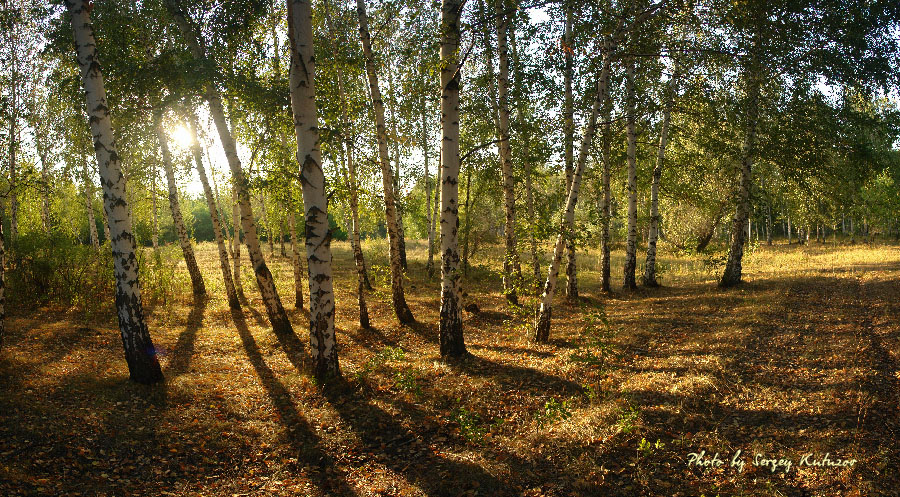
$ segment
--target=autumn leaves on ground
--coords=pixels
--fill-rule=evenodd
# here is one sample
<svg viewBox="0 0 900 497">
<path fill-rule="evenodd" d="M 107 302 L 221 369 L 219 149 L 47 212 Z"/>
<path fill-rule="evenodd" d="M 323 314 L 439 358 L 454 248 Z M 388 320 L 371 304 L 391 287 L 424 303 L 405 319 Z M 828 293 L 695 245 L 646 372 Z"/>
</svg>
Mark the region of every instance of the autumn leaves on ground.
<svg viewBox="0 0 900 497">
<path fill-rule="evenodd" d="M 480 311 L 464 315 L 469 358 L 457 363 L 441 363 L 437 352 L 438 281 L 424 279 L 424 243 L 411 245 L 408 296 L 418 324 L 400 327 L 391 313 L 385 241 L 366 246 L 377 288 L 369 296 L 374 330 L 365 331 L 355 326 L 353 259 L 348 247 L 336 242 L 337 325 L 345 383 L 320 387 L 306 372 L 305 311 L 290 311 L 298 337 L 277 337 L 271 332 L 246 267 L 244 314 L 230 312 L 222 292 L 212 288 L 210 301 L 193 302 L 182 266 L 168 288 L 147 289 L 149 320 L 167 381 L 151 388 L 129 382 L 112 308 L 92 315 L 57 308 L 13 309 L 5 349 L 0 357 L 0 495 L 351 495 L 366 496 L 549 495 L 708 495 L 899 495 L 898 384 L 900 248 L 835 245 L 759 247 L 747 260 L 747 283 L 725 291 L 715 287 L 715 267 L 697 257 L 661 258 L 663 288 L 599 295 L 595 253 L 580 253 L 581 302 L 556 305 L 550 344 L 538 346 L 528 340 L 533 310 L 511 311 L 500 293 L 499 263 L 472 267 L 466 284 L 467 302 L 477 303 Z M 215 246 L 203 243 L 197 250 L 209 285 L 217 285 Z M 281 288 L 290 287 L 290 260 L 273 256 L 272 267 Z M 703 452 L 702 461 L 723 460 L 722 466 L 689 465 L 690 454 Z M 856 460 L 851 466 L 811 466 L 828 454 L 829 461 Z M 791 468 L 756 465 L 762 458 L 790 460 Z M 162 264 L 177 265 L 179 255 L 170 247 Z M 614 258 L 613 274 L 621 274 L 621 261 Z"/>
</svg>

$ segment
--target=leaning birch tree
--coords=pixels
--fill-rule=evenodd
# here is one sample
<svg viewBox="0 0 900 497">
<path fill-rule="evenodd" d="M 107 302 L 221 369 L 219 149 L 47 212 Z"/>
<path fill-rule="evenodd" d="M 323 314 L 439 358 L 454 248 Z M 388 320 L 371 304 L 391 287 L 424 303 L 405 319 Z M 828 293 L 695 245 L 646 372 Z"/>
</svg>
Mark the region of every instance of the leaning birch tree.
<svg viewBox="0 0 900 497">
<path fill-rule="evenodd" d="M 220 138 L 232 176 L 239 209 L 241 226 L 261 297 L 266 308 L 267 314 L 274 331 L 278 334 L 293 334 L 293 329 L 276 288 L 273 276 L 266 263 L 260 246 L 257 230 L 250 201 L 249 182 L 243 170 L 237 151 L 236 143 L 229 127 L 221 95 L 216 83 L 211 78 L 204 81 L 204 95 Z M 212 65 L 206 54 L 206 50 L 199 35 L 188 19 L 177 0 L 166 0 L 166 6 L 176 23 L 195 60 L 208 66 Z M 239 259 L 235 256 L 235 267 L 239 266 Z"/>
<path fill-rule="evenodd" d="M 115 300 L 120 331 L 131 380 L 142 384 L 154 384 L 164 379 L 149 332 L 144 319 L 139 280 L 135 241 L 131 228 L 131 210 L 126 198 L 126 186 L 111 122 L 92 24 L 89 16 L 90 6 L 85 0 L 64 0 L 71 17 L 77 60 L 85 93 L 86 104 L 94 147 L 104 193 L 104 205 L 109 221 L 116 288 Z"/>
<path fill-rule="evenodd" d="M 389 256 L 391 272 L 392 302 L 395 314 L 401 323 L 411 323 L 415 321 L 406 301 L 403 286 L 404 277 L 401 258 L 401 234 L 399 229 L 392 170 L 388 153 L 387 134 L 385 123 L 384 105 L 379 87 L 375 61 L 371 46 L 371 37 L 369 32 L 365 1 L 357 0 L 357 12 L 360 26 L 359 30 L 364 53 L 366 73 L 375 115 L 377 140 L 384 195 L 386 221 L 390 248 Z"/>
<path fill-rule="evenodd" d="M 178 197 L 178 191 L 173 169 L 170 151 L 167 143 L 168 139 L 163 124 L 161 111 L 155 111 L 154 116 L 154 124 L 162 156 L 163 166 L 167 181 L 168 197 L 170 210 L 184 259 L 191 279 L 193 294 L 197 296 L 206 295 L 205 284 L 199 269 L 191 242 L 185 227 Z"/>
</svg>

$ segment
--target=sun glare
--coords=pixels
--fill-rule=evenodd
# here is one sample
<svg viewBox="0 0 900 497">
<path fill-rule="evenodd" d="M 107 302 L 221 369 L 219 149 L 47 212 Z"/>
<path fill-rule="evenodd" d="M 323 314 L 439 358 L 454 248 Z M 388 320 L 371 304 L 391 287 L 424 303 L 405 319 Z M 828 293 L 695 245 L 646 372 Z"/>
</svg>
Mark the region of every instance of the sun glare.
<svg viewBox="0 0 900 497">
<path fill-rule="evenodd" d="M 193 134 L 190 129 L 183 125 L 179 125 L 169 131 L 170 138 L 176 143 L 176 145 L 182 149 L 188 149 L 193 142 Z"/>
</svg>

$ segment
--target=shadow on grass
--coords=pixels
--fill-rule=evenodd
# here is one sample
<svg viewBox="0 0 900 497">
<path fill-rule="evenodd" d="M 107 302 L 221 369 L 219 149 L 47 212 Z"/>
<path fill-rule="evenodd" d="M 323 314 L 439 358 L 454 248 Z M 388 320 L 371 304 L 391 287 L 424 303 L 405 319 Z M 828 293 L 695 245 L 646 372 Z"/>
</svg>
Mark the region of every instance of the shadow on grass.
<svg viewBox="0 0 900 497">
<path fill-rule="evenodd" d="M 170 358 L 166 372 L 167 377 L 175 377 L 188 372 L 191 360 L 194 353 L 197 332 L 202 328 L 205 312 L 208 305 L 208 298 L 196 298 L 187 319 L 187 323 L 170 352 Z"/>
<path fill-rule="evenodd" d="M 341 496 L 353 496 L 358 494 L 347 483 L 345 474 L 337 468 L 333 459 L 320 445 L 320 440 L 297 408 L 289 391 L 278 379 L 266 363 L 259 348 L 248 327 L 241 312 L 232 310 L 232 315 L 245 351 L 259 379 L 284 425 L 286 440 L 296 452 L 297 457 L 304 465 L 330 471 L 309 471 L 310 477 L 323 492 L 333 492 Z"/>
</svg>

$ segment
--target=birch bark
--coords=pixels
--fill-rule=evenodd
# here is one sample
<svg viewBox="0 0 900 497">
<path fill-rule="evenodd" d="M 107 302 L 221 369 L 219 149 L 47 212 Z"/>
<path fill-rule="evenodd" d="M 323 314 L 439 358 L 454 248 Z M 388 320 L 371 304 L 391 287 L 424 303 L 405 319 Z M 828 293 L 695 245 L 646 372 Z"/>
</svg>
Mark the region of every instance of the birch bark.
<svg viewBox="0 0 900 497">
<path fill-rule="evenodd" d="M 335 305 L 333 286 L 331 240 L 327 211 L 326 181 L 322 167 L 315 96 L 315 61 L 310 0 L 287 0 L 289 35 L 291 46 L 290 94 L 297 144 L 297 159 L 299 163 L 305 214 L 307 260 L 310 303 L 310 340 L 314 375 L 321 380 L 340 376 L 337 344 L 334 325 Z"/>
<path fill-rule="evenodd" d="M 99 238 L 96 226 L 96 221 L 93 206 L 93 199 L 94 195 L 93 188 L 93 183 L 90 177 L 88 165 L 86 161 L 83 164 L 83 169 L 82 173 L 84 186 L 85 205 L 89 228 L 90 241 L 94 249 L 98 251 L 100 250 Z"/>
<path fill-rule="evenodd" d="M 214 82 L 206 81 L 204 95 L 215 124 L 234 180 L 240 209 L 240 218 L 248 251 L 262 299 L 266 307 L 269 320 L 276 334 L 293 334 L 293 330 L 274 283 L 274 279 L 265 261 L 260 245 L 249 196 L 249 183 L 242 168 L 235 142 L 228 125 L 221 96 Z M 187 20 L 177 0 L 166 0 L 166 4 L 174 18 L 194 58 L 199 61 L 208 62 L 204 48 L 201 44 L 197 34 Z"/>
<path fill-rule="evenodd" d="M 194 138 L 191 144 L 191 149 L 195 164 L 204 192 L 210 214 L 217 245 L 220 264 L 229 305 L 230 309 L 241 309 L 240 304 L 229 265 L 229 260 L 223 228 L 219 212 L 216 203 L 216 198 L 208 180 L 202 158 L 202 152 L 199 142 L 198 127 L 195 115 L 191 111 L 187 116 Z"/>
<path fill-rule="evenodd" d="M 623 287 L 628 290 L 636 288 L 636 250 L 637 228 L 637 194 L 635 108 L 634 79 L 635 66 L 634 57 L 629 55 L 625 61 L 626 95 L 626 109 L 627 159 L 627 186 L 626 190 L 627 202 L 627 225 L 626 250 L 624 265 L 624 272 Z"/>
<path fill-rule="evenodd" d="M 65 4 L 71 16 L 77 59 L 85 92 L 86 104 L 94 146 L 104 193 L 104 207 L 110 221 L 111 245 L 116 283 L 116 306 L 120 331 L 131 380 L 145 384 L 152 384 L 164 380 L 151 338 L 144 319 L 138 275 L 138 263 L 135 253 L 135 240 L 131 230 L 131 212 L 126 197 L 126 187 L 112 127 L 88 6 L 84 0 L 65 0 Z"/>
<path fill-rule="evenodd" d="M 459 143 L 460 134 L 459 119 L 459 104 L 460 70 L 459 63 L 460 21 L 463 5 L 462 0 L 443 0 L 441 8 L 441 32 L 440 63 L 442 145 L 441 150 L 441 240 L 442 270 L 441 299 L 439 331 L 440 353 L 442 357 L 460 357 L 467 353 L 463 335 L 460 261 L 458 247 L 459 213 L 458 196 L 458 179 L 460 166 Z"/>
<path fill-rule="evenodd" d="M 198 266 L 190 239 L 187 234 L 182 215 L 178 196 L 178 192 L 167 141 L 168 139 L 162 121 L 161 112 L 156 112 L 154 116 L 156 132 L 162 154 L 163 164 L 167 181 L 169 205 L 173 221 L 185 262 L 191 279 L 194 296 L 201 296 L 206 295 L 205 284 Z"/>
<path fill-rule="evenodd" d="M 406 302 L 403 285 L 403 272 L 401 256 L 401 244 L 396 205 L 394 194 L 394 184 L 390 161 L 388 154 L 387 135 L 384 114 L 384 105 L 379 87 L 374 58 L 372 50 L 365 4 L 364 0 L 357 0 L 357 11 L 360 27 L 360 34 L 363 47 L 367 77 L 376 119 L 376 131 L 384 195 L 386 220 L 390 245 L 390 262 L 391 270 L 392 302 L 395 314 L 401 323 L 411 323 L 415 320 Z"/>
<path fill-rule="evenodd" d="M 668 139 L 671 113 L 677 88 L 677 84 L 679 76 L 679 69 L 676 64 L 672 76 L 667 84 L 666 95 L 666 101 L 664 105 L 656 164 L 652 173 L 651 190 L 650 220 L 647 255 L 645 265 L 645 270 L 642 281 L 645 286 L 658 287 L 656 268 L 657 240 L 659 235 L 659 226 L 661 218 L 659 211 L 659 203 L 658 199 L 660 182 L 665 159 L 665 155 Z"/>
<path fill-rule="evenodd" d="M 573 30 L 573 11 L 571 0 L 566 6 L 566 15 L 564 39 L 564 55 L 565 59 L 564 76 L 564 83 L 565 93 L 563 105 L 564 133 L 564 147 L 566 182 L 566 190 L 570 189 L 574 170 L 574 122 L 573 71 L 574 67 Z M 567 261 L 566 270 L 567 281 L 566 288 L 566 295 L 569 300 L 577 300 L 578 296 L 576 247 L 573 240 L 569 238 L 566 242 Z"/>
</svg>

